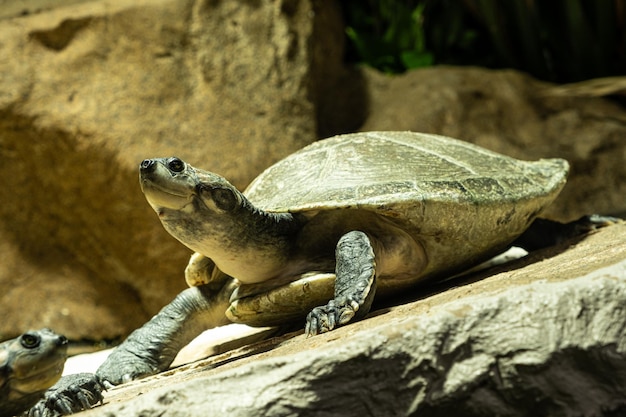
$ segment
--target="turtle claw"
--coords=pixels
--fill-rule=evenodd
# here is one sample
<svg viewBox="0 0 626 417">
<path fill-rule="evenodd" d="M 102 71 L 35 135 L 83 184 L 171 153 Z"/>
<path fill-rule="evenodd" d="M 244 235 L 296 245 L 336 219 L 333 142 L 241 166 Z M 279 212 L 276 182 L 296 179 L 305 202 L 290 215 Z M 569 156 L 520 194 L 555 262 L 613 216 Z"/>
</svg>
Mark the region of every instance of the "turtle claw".
<svg viewBox="0 0 626 417">
<path fill-rule="evenodd" d="M 567 223 L 563 223 L 546 219 L 537 218 L 531 225 L 512 245 L 518 246 L 530 251 L 541 249 L 560 244 L 574 238 L 580 238 L 599 229 L 616 224 L 624 223 L 624 220 L 616 217 L 594 214 L 583 216 L 573 221 Z"/>
<path fill-rule="evenodd" d="M 596 214 L 592 214 L 590 215 L 586 215 L 573 222 L 580 234 L 587 233 L 596 230 L 600 228 L 605 227 L 616 224 L 623 223 L 625 220 L 615 217 Z"/>
<path fill-rule="evenodd" d="M 156 364 L 148 357 L 144 360 L 136 354 L 124 344 L 122 344 L 115 349 L 98 369 L 97 373 L 103 385 L 108 388 L 138 379 L 147 376 L 152 375 L 160 371 Z M 130 348 L 135 345 L 131 344 Z"/>
<path fill-rule="evenodd" d="M 88 373 L 80 373 L 65 376 L 51 388 L 46 392 L 44 398 L 37 403 L 24 415 L 28 417 L 53 417 L 72 414 L 76 412 L 89 409 L 98 403 L 102 403 L 103 399 L 102 392 L 105 388 L 101 381 L 96 375 Z"/>
<path fill-rule="evenodd" d="M 330 300 L 327 305 L 314 308 L 307 316 L 305 328 L 305 333 L 307 337 L 331 331 L 335 328 L 348 323 L 356 314 L 359 308 L 359 303 L 354 299 L 346 297 L 340 297 L 342 298 Z"/>
<path fill-rule="evenodd" d="M 602 228 L 616 224 L 623 223 L 625 220 L 615 217 L 596 214 L 592 214 L 590 215 L 585 215 L 576 220 L 565 224 L 560 236 L 563 240 L 588 234 Z"/>
</svg>

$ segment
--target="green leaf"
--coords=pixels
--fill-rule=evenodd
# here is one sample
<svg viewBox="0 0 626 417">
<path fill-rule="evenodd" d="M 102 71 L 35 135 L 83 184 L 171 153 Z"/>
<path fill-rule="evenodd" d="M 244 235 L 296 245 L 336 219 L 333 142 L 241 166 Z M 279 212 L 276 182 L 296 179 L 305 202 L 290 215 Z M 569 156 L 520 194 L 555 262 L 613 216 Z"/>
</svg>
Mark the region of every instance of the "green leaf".
<svg viewBox="0 0 626 417">
<path fill-rule="evenodd" d="M 403 64 L 407 69 L 412 69 L 416 68 L 427 67 L 433 65 L 433 58 L 432 54 L 425 52 L 409 51 L 405 51 L 401 53 L 400 57 Z"/>
</svg>

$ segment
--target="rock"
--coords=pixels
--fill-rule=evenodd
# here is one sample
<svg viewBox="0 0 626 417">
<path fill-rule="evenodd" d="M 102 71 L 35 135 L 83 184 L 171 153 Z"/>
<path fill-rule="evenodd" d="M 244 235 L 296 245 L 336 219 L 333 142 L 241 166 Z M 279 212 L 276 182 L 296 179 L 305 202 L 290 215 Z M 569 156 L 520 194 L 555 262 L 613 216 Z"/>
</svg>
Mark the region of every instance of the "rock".
<svg viewBox="0 0 626 417">
<path fill-rule="evenodd" d="M 190 252 L 164 232 L 138 188 L 137 165 L 146 157 L 177 155 L 201 167 L 220 173 L 242 188 L 269 164 L 316 139 L 318 114 L 332 99 L 323 92 L 336 87 L 342 67 L 342 51 L 335 41 L 342 24 L 334 3 L 321 5 L 311 1 L 229 2 L 174 0 L 143 1 L 101 0 L 53 8 L 49 1 L 19 5 L 26 14 L 3 19 L 0 31 L 0 174 L 3 178 L 0 232 L 4 258 L 0 270 L 0 301 L 3 306 L 0 340 L 22 332 L 26 328 L 48 325 L 74 339 L 111 339 L 128 334 L 174 297 L 184 287 L 183 270 Z M 25 293 L 34 308 L 23 308 Z"/>
<path fill-rule="evenodd" d="M 374 311 L 366 319 L 323 335 L 307 338 L 300 332 L 230 352 L 150 378 L 121 386 L 106 393 L 105 405 L 85 413 L 85 417 L 93 415 L 124 416 L 156 416 L 169 413 L 191 416 L 219 415 L 314 416 L 345 415 L 491 416 L 495 415 L 610 416 L 626 411 L 626 227 L 625 223 L 603 229 L 580 240 L 531 254 L 526 258 L 486 271 L 422 289 L 397 305 Z"/>
<path fill-rule="evenodd" d="M 626 166 L 624 162 L 626 151 L 626 111 L 617 103 L 605 98 L 580 94 L 580 86 L 575 85 L 569 88 L 538 81 L 527 75 L 513 70 L 491 70 L 476 68 L 443 67 L 439 66 L 411 71 L 393 78 L 371 70 L 364 70 L 369 97 L 369 115 L 361 130 L 409 130 L 441 134 L 469 141 L 493 150 L 518 158 L 531 160 L 549 157 L 564 157 L 572 164 L 567 186 L 546 214 L 550 217 L 562 220 L 572 220 L 588 213 L 626 213 Z M 608 80 L 604 80 L 599 86 L 606 92 Z M 621 79 L 613 79 L 612 83 L 622 85 Z"/>
</svg>

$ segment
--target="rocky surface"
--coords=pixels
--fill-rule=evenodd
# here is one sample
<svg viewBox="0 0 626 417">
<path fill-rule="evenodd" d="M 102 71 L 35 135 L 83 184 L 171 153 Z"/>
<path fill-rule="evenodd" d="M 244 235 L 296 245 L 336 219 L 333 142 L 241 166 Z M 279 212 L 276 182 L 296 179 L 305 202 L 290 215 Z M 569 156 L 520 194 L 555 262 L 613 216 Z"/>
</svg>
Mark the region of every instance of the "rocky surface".
<svg viewBox="0 0 626 417">
<path fill-rule="evenodd" d="M 83 414 L 112 416 L 207 415 L 328 416 L 332 415 L 507 416 L 547 415 L 554 416 L 614 416 L 626 410 L 626 223 L 603 229 L 584 238 L 531 254 L 527 257 L 480 273 L 422 289 L 370 314 L 367 319 L 323 335 L 307 338 L 299 332 L 251 345 L 176 369 L 157 376 L 118 387 L 106 393 L 104 405 Z"/>
</svg>

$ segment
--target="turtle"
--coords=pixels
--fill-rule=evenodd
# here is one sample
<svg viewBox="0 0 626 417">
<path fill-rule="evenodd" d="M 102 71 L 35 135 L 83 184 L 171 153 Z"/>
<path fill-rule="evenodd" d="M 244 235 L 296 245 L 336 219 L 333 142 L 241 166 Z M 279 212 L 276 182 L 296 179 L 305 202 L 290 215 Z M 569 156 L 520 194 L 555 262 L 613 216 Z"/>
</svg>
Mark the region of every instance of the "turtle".
<svg viewBox="0 0 626 417">
<path fill-rule="evenodd" d="M 25 411 L 31 407 L 44 396 L 44 393 L 60 379 L 67 356 L 67 339 L 49 329 L 27 331 L 18 337 L 4 342 L 0 344 L 0 417 L 6 417 L 13 416 Z"/>
<path fill-rule="evenodd" d="M 107 384 L 114 385 L 166 370 L 179 350 L 203 330 L 233 322 L 259 326 L 277 326 L 293 322 L 302 323 L 308 336 L 324 333 L 366 316 L 374 299 L 407 291 L 418 285 L 445 279 L 503 251 L 532 227 L 539 214 L 556 198 L 566 181 L 569 163 L 559 158 L 522 161 L 458 140 L 436 135 L 411 132 L 363 132 L 322 139 L 286 157 L 264 171 L 242 193 L 220 175 L 197 168 L 176 157 L 146 159 L 139 164 L 140 185 L 149 205 L 153 208 L 166 231 L 194 252 L 184 273 L 189 286 L 142 327 L 134 331 L 119 345 L 95 373 Z M 579 222 L 566 225 L 568 230 L 578 230 Z"/>
<path fill-rule="evenodd" d="M 52 417 L 69 414 L 86 409 L 103 400 L 102 393 L 104 388 L 96 375 L 89 373 L 81 373 L 64 376 L 62 374 L 67 357 L 68 339 L 48 328 L 37 330 L 29 330 L 16 338 L 0 343 L 0 417 L 9 417 L 19 415 L 30 417 Z"/>
</svg>

